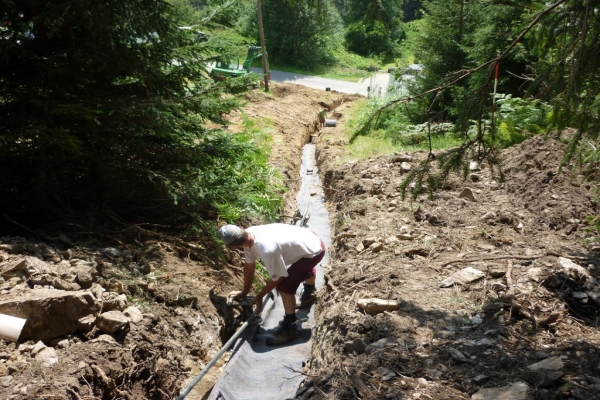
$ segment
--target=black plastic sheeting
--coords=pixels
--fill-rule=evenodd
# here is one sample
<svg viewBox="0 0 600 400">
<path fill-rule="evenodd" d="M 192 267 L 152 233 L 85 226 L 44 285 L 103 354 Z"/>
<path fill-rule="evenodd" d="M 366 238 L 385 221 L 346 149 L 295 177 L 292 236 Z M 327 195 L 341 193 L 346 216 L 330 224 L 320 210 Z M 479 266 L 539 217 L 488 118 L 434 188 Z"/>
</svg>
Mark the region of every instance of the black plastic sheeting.
<svg viewBox="0 0 600 400">
<path fill-rule="evenodd" d="M 282 346 L 266 346 L 266 338 L 275 331 L 284 314 L 283 306 L 280 297 L 276 293 L 274 301 L 265 297 L 264 309 L 262 314 L 263 322 L 260 326 L 254 325 L 248 327 L 235 344 L 229 361 L 207 399 L 224 400 L 281 400 L 294 398 L 297 391 L 304 378 L 301 372 L 311 353 L 312 340 L 311 333 L 314 326 L 313 307 L 309 310 L 297 310 L 297 317 L 302 321 L 297 339 Z M 319 235 L 328 249 L 331 243 L 328 213 L 325 208 L 324 197 L 314 161 L 314 145 L 308 144 L 303 148 L 302 171 L 302 185 L 297 197 L 299 210 L 311 214 L 306 227 Z M 323 271 L 328 259 L 328 251 L 317 269 L 317 289 L 323 285 Z M 298 295 L 303 288 L 300 284 Z"/>
<path fill-rule="evenodd" d="M 262 325 L 248 327 L 236 344 L 231 357 L 225 369 L 211 392 L 209 399 L 229 400 L 272 399 L 288 399 L 293 398 L 304 377 L 300 374 L 304 363 L 309 359 L 311 348 L 311 334 L 312 322 L 308 321 L 303 322 L 297 339 L 283 346 L 266 346 L 265 342 L 270 333 L 273 333 L 282 317 L 283 309 L 280 299 L 276 297 L 274 301 L 269 299 L 265 305 L 265 311 L 262 315 L 268 314 Z M 307 311 L 297 313 L 297 317 L 307 319 Z"/>
</svg>

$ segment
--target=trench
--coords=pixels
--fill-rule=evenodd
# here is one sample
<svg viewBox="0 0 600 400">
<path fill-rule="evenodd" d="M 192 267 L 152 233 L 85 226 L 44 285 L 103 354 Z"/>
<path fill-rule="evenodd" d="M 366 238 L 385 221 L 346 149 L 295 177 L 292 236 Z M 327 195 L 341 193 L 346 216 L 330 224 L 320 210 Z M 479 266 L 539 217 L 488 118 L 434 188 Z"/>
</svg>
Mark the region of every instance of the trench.
<svg viewBox="0 0 600 400">
<path fill-rule="evenodd" d="M 299 387 L 305 378 L 301 371 L 311 355 L 312 333 L 314 326 L 314 305 L 309 309 L 297 310 L 297 316 L 301 321 L 298 338 L 286 345 L 271 347 L 266 345 L 266 338 L 275 331 L 284 314 L 283 305 L 275 289 L 272 297 L 265 296 L 261 325 L 251 324 L 241 334 L 233 344 L 230 358 L 213 387 L 202 399 L 229 400 L 256 399 L 285 399 L 294 398 Z M 310 142 L 313 130 L 308 130 L 302 133 L 308 142 L 302 149 L 302 159 L 300 169 L 300 183 L 296 198 L 297 209 L 300 215 L 295 224 L 304 226 L 317 234 L 329 249 L 331 242 L 331 236 L 329 222 L 329 215 L 325 206 L 325 198 L 315 158 L 315 144 Z M 328 262 L 328 251 L 317 269 L 316 288 L 320 289 L 324 283 L 324 270 Z M 328 106 L 330 111 L 341 103 L 341 101 Z M 297 291 L 297 297 L 301 295 L 302 284 Z"/>
</svg>

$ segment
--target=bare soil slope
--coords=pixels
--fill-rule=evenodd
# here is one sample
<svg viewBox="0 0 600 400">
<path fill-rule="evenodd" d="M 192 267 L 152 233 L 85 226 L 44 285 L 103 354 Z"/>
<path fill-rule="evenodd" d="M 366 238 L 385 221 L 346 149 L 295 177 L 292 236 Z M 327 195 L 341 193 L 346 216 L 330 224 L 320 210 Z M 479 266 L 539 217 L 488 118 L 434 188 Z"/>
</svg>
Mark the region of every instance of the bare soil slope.
<svg viewBox="0 0 600 400">
<path fill-rule="evenodd" d="M 333 246 L 326 290 L 320 291 L 313 355 L 303 398 L 360 398 L 495 399 L 499 398 L 600 399 L 599 326 L 600 306 L 599 291 L 600 266 L 597 254 L 586 247 L 583 240 L 589 235 L 584 217 L 598 213 L 589 193 L 589 184 L 557 167 L 565 149 L 564 139 L 571 131 L 545 138 L 538 136 L 503 152 L 502 163 L 505 176 L 502 182 L 484 165 L 472 165 L 467 181 L 454 177 L 431 199 L 424 193 L 414 201 L 401 199 L 401 185 L 405 172 L 428 155 L 422 151 L 341 164 L 332 161 L 343 151 L 335 137 L 320 146 L 319 160 L 332 215 Z"/>
</svg>

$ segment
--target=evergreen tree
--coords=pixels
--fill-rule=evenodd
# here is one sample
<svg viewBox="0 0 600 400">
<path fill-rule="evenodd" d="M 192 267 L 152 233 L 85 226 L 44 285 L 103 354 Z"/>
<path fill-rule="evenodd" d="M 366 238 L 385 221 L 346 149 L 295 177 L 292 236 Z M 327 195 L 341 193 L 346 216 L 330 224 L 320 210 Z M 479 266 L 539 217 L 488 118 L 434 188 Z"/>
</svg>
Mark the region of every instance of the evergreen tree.
<svg viewBox="0 0 600 400">
<path fill-rule="evenodd" d="M 341 34 L 343 30 L 342 23 L 336 8 L 330 0 L 301 1 L 264 0 L 262 4 L 262 11 L 266 45 L 269 55 L 269 60 L 284 65 L 292 65 L 302 68 L 313 69 L 320 65 L 331 64 L 334 60 L 332 56 L 333 51 L 341 46 L 342 40 Z"/>
<path fill-rule="evenodd" d="M 222 183 L 223 193 L 206 190 L 213 185 L 216 189 L 226 177 L 212 172 L 222 163 L 228 163 L 244 152 L 243 146 L 229 136 L 206 128 L 206 121 L 224 124 L 223 114 L 236 107 L 236 101 L 223 95 L 224 84 L 214 85 L 206 74 L 206 63 L 215 53 L 212 41 L 198 29 L 179 29 L 187 11 L 161 0 L 68 0 L 15 2 L 4 0 L 0 2 L 1 32 L 0 51 L 2 55 L 0 73 L 0 173 L 3 177 L 0 193 L 0 208 L 14 219 L 41 224 L 63 215 L 90 212 L 96 209 L 111 210 L 129 218 L 158 217 L 159 211 L 179 212 L 180 217 L 194 214 L 206 216 L 213 212 L 215 199 L 232 191 L 231 187 Z M 248 80 L 233 80 L 226 85 L 244 87 Z"/>
<path fill-rule="evenodd" d="M 402 0 L 402 10 L 404 18 L 403 21 L 408 22 L 421 18 L 422 0 Z"/>
<path fill-rule="evenodd" d="M 393 54 L 398 43 L 405 38 L 405 33 L 402 27 L 402 10 L 396 2 L 383 0 L 350 0 L 347 4 L 348 9 L 346 41 L 349 49 L 361 55 L 382 54 Z M 381 43 L 382 39 L 386 42 Z"/>
<path fill-rule="evenodd" d="M 581 155 L 592 175 L 597 176 L 597 167 L 600 160 L 600 151 L 596 145 L 591 150 L 580 147 L 583 137 L 596 143 L 600 134 L 597 121 L 600 114 L 598 81 L 600 77 L 600 55 L 597 50 L 600 36 L 600 9 L 596 1 L 559 0 L 551 4 L 537 0 L 522 2 L 498 2 L 490 0 L 467 1 L 463 0 L 433 0 L 424 2 L 426 13 L 423 32 L 419 39 L 417 57 L 425 66 L 425 78 L 416 85 L 410 97 L 395 100 L 376 111 L 356 135 L 365 133 L 382 116 L 395 115 L 391 108 L 409 101 L 418 103 L 420 111 L 411 106 L 411 118 L 416 122 L 454 122 L 454 134 L 464 140 L 462 146 L 431 157 L 422 166 L 411 171 L 405 183 L 413 179 L 419 188 L 425 181 L 431 190 L 438 188 L 453 169 L 468 172 L 468 161 L 487 159 L 493 169 L 497 164 L 497 150 L 506 140 L 500 137 L 492 119 L 494 78 L 494 72 L 499 65 L 501 73 L 498 91 L 506 99 L 512 96 L 524 96 L 513 103 L 523 119 L 527 119 L 524 113 L 530 112 L 533 130 L 537 131 L 542 123 L 540 110 L 532 100 L 543 100 L 553 105 L 552 119 L 546 129 L 573 127 L 578 131 L 571 139 L 565 162 L 575 155 Z M 439 169 L 434 172 L 428 164 L 435 158 L 439 163 Z"/>
</svg>

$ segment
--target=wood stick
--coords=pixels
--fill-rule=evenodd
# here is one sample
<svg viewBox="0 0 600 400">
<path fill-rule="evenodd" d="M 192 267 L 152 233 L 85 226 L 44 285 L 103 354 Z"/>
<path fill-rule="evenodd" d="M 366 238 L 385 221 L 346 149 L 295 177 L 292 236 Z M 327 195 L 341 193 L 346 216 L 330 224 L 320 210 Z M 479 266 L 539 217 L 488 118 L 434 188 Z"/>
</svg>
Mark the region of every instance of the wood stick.
<svg viewBox="0 0 600 400">
<path fill-rule="evenodd" d="M 553 256 L 560 257 L 577 260 L 586 260 L 589 258 L 585 257 L 575 256 L 562 254 L 554 251 L 547 251 L 546 253 L 534 256 L 521 256 L 513 255 L 495 256 L 483 257 L 475 259 L 455 259 L 441 264 L 442 267 L 455 263 L 463 263 L 483 261 L 496 260 L 506 259 L 525 260 L 533 260 L 545 257 L 546 256 Z"/>
</svg>

